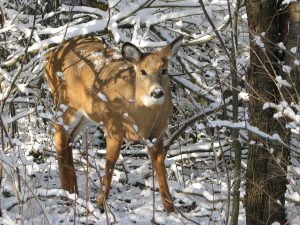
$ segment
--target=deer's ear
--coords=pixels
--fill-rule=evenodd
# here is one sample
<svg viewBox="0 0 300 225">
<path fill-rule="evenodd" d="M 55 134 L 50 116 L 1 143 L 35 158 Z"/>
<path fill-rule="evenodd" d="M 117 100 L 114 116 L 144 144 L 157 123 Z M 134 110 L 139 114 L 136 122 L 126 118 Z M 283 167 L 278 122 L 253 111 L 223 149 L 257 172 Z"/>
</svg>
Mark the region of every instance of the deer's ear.
<svg viewBox="0 0 300 225">
<path fill-rule="evenodd" d="M 127 42 L 123 44 L 122 49 L 122 56 L 129 62 L 135 64 L 139 62 L 142 57 L 142 52 L 134 45 L 128 42 Z"/>
<path fill-rule="evenodd" d="M 174 57 L 177 53 L 181 45 L 183 40 L 183 36 L 182 35 L 178 37 L 169 44 L 162 49 L 161 51 L 165 54 L 168 59 L 170 59 Z"/>
</svg>

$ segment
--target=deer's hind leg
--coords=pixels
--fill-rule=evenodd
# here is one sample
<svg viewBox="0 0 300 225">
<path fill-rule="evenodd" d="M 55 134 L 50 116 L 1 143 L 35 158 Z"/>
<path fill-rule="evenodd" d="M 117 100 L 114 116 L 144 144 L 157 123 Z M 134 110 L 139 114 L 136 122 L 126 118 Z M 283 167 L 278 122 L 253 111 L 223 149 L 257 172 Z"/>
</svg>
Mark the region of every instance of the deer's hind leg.
<svg viewBox="0 0 300 225">
<path fill-rule="evenodd" d="M 78 192 L 76 176 L 75 169 L 73 161 L 72 148 L 70 145 L 70 137 L 68 133 L 63 126 L 59 125 L 60 124 L 56 124 L 54 125 L 55 131 L 54 140 L 55 142 L 57 158 L 59 170 L 60 179 L 61 183 L 61 188 L 72 193 L 76 193 Z"/>
<path fill-rule="evenodd" d="M 71 133 L 76 130 L 78 135 L 78 125 L 80 125 L 82 118 L 82 114 L 78 113 L 71 109 L 68 109 L 62 116 L 64 125 L 56 123 L 54 125 L 55 132 L 54 137 L 55 144 L 58 164 L 61 184 L 61 188 L 72 193 L 78 193 L 78 189 L 76 176 L 74 164 L 73 159 L 72 148 L 71 143 L 75 137 L 71 136 Z M 66 124 L 68 128 L 64 127 Z"/>
</svg>

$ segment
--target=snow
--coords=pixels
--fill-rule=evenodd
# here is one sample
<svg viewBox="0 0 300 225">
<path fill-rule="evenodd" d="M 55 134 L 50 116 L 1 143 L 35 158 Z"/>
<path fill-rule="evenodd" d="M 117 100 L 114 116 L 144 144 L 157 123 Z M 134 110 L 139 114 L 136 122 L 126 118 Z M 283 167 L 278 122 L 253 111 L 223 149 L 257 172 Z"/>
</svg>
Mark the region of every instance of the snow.
<svg viewBox="0 0 300 225">
<path fill-rule="evenodd" d="M 62 79 L 64 76 L 64 74 L 60 71 L 56 73 L 57 76 Z"/>
<path fill-rule="evenodd" d="M 287 73 L 289 75 L 291 71 L 291 67 L 286 65 L 283 65 L 282 68 L 283 72 Z"/>
<path fill-rule="evenodd" d="M 21 112 L 18 114 L 14 116 L 9 118 L 5 117 L 3 119 L 4 124 L 9 124 L 14 122 L 24 117 L 33 113 L 34 111 L 35 113 L 35 109 L 33 108 L 31 109 L 30 109 L 26 111 Z"/>
<path fill-rule="evenodd" d="M 107 17 L 107 14 L 103 11 L 99 9 L 95 8 L 88 7 L 82 6 L 72 6 L 63 4 L 60 6 L 60 10 L 63 11 L 67 12 L 71 11 L 76 12 L 82 12 L 86 13 L 95 14 L 99 16 L 106 17 Z"/>
<path fill-rule="evenodd" d="M 290 224 L 299 224 L 300 219 L 299 212 L 300 193 L 299 188 L 299 159 L 300 107 L 298 103 L 283 98 L 275 102 L 271 99 L 262 102 L 264 110 L 269 110 L 275 119 L 289 118 L 286 127 L 293 135 L 289 143 L 274 131 L 267 133 L 249 124 L 248 113 L 249 89 L 246 78 L 250 60 L 246 10 L 244 5 L 239 15 L 237 59 L 239 84 L 239 95 L 238 122 L 232 122 L 232 107 L 230 62 L 220 45 L 197 0 L 173 1 L 130 1 L 108 0 L 110 10 L 104 11 L 98 8 L 64 4 L 55 12 L 38 14 L 32 38 L 29 43 L 33 20 L 32 8 L 28 11 L 28 1 L 21 1 L 18 7 L 13 3 L 2 2 L 2 9 L 5 14 L 5 22 L 0 30 L 2 55 L 0 69 L 0 100 L 6 100 L 1 112 L 3 124 L 0 157 L 3 177 L 0 187 L 0 208 L 2 215 L 0 224 L 105 224 L 109 223 L 126 224 L 152 224 L 152 212 L 155 204 L 155 220 L 157 224 L 193 224 L 188 218 L 200 224 L 224 224 L 226 219 L 231 214 L 227 210 L 230 188 L 232 184 L 233 171 L 234 153 L 232 149 L 231 129 L 238 129 L 242 146 L 242 173 L 241 196 L 245 195 L 245 182 L 244 177 L 247 166 L 248 144 L 261 145 L 259 140 L 249 140 L 249 134 L 255 135 L 266 141 L 283 146 L 291 151 L 291 159 L 288 170 L 288 181 L 285 206 Z M 166 147 L 166 174 L 175 206 L 184 214 L 176 213 L 166 216 L 156 181 L 153 185 L 152 166 L 147 154 L 158 140 L 150 138 L 142 140 L 145 147 L 140 143 L 130 143 L 125 140 L 113 175 L 111 191 L 109 197 L 107 214 L 101 213 L 97 206 L 97 196 L 101 188 L 101 179 L 104 175 L 105 159 L 105 131 L 98 131 L 95 126 L 89 128 L 71 143 L 78 181 L 79 193 L 75 195 L 61 189 L 53 135 L 53 122 L 56 121 L 71 132 L 83 116 L 81 111 L 68 128 L 61 116 L 68 110 L 72 111 L 72 104 L 59 104 L 56 108 L 50 98 L 50 94 L 44 81 L 42 59 L 47 50 L 74 36 L 96 34 L 105 40 L 107 45 L 120 49 L 122 43 L 126 41 L 133 43 L 144 52 L 155 50 L 164 46 L 179 35 L 184 35 L 184 43 L 177 56 L 170 64 L 171 83 L 173 110 L 166 130 L 167 136 L 165 140 Z M 228 4 L 234 9 L 236 1 L 215 0 L 211 1 L 203 0 L 206 8 L 228 49 L 232 50 L 229 23 Z M 91 67 L 100 72 L 105 62 L 100 60 L 99 51 L 91 51 Z M 284 77 L 278 75 L 273 79 L 278 89 L 293 86 Z M 241 201 L 238 225 L 246 224 L 245 209 Z M 255 43 L 264 49 L 265 32 L 255 36 Z M 29 47 L 20 76 L 16 77 L 20 68 L 27 43 Z M 102 92 L 96 93 L 103 102 L 109 101 L 108 96 Z M 288 76 L 292 68 L 282 63 L 282 69 Z M 56 74 L 60 80 L 64 80 L 63 70 Z M 283 43 L 278 43 L 278 49 L 286 49 Z M 294 47 L 289 50 L 295 55 L 298 47 Z M 137 125 L 132 125 L 137 134 L 140 129 Z M 294 66 L 299 66 L 299 59 L 294 59 Z M 121 57 L 115 54 L 112 58 L 117 60 Z M 124 112 L 122 116 L 128 119 L 128 113 Z M 274 153 L 275 148 L 269 148 L 270 153 Z M 128 102 L 135 102 L 135 95 Z M 77 69 L 83 69 L 80 63 Z"/>
<path fill-rule="evenodd" d="M 239 94 L 238 94 L 240 99 L 241 99 L 245 101 L 249 101 L 249 94 L 245 92 L 239 92 Z"/>
<path fill-rule="evenodd" d="M 268 102 L 264 103 L 263 109 L 272 108 L 276 109 L 277 111 L 274 115 L 275 118 L 278 118 L 282 116 L 285 116 L 292 120 L 293 122 L 299 126 L 300 124 L 300 115 L 297 114 L 293 109 L 293 107 L 290 107 L 288 103 L 285 101 L 283 101 L 278 104 Z"/>
<path fill-rule="evenodd" d="M 120 1 L 118 0 L 108 0 L 109 7 L 112 8 L 117 5 Z"/>
<path fill-rule="evenodd" d="M 97 94 L 100 99 L 105 102 L 109 101 L 108 100 L 106 95 L 100 92 Z"/>
<path fill-rule="evenodd" d="M 133 126 L 134 130 L 138 133 L 139 129 L 137 125 L 135 123 Z"/>
<path fill-rule="evenodd" d="M 280 223 L 279 222 L 276 222 L 272 223 L 272 225 L 280 225 Z"/>
<path fill-rule="evenodd" d="M 64 104 L 60 104 L 59 107 L 64 113 L 68 108 L 68 106 Z"/>
<path fill-rule="evenodd" d="M 7 81 L 11 81 L 12 78 L 11 77 L 9 74 L 10 73 L 7 73 L 4 69 L 0 68 L 1 77 L 2 75 Z"/>
<path fill-rule="evenodd" d="M 175 26 L 182 27 L 183 23 L 182 24 L 182 20 L 180 20 L 174 24 L 177 25 Z"/>
<path fill-rule="evenodd" d="M 286 50 L 286 48 L 283 42 L 281 42 L 277 44 L 280 49 L 285 50 Z"/>
<path fill-rule="evenodd" d="M 275 80 L 277 81 L 277 84 L 280 89 L 282 86 L 288 87 L 292 87 L 292 85 L 286 80 L 282 79 L 282 77 L 280 76 L 276 76 Z"/>
<path fill-rule="evenodd" d="M 29 90 L 26 86 L 28 85 L 25 84 L 17 84 L 18 87 L 20 91 L 27 95 L 29 94 Z"/>
<path fill-rule="evenodd" d="M 293 47 L 290 49 L 291 53 L 296 54 L 297 51 L 297 47 Z"/>
<path fill-rule="evenodd" d="M 282 3 L 283 5 L 286 4 L 288 5 L 289 3 L 297 1 L 295 0 L 284 0 Z"/>
<path fill-rule="evenodd" d="M 256 44 L 257 44 L 259 47 L 264 48 L 264 42 L 263 44 L 261 36 L 255 35 L 254 39 Z"/>
</svg>

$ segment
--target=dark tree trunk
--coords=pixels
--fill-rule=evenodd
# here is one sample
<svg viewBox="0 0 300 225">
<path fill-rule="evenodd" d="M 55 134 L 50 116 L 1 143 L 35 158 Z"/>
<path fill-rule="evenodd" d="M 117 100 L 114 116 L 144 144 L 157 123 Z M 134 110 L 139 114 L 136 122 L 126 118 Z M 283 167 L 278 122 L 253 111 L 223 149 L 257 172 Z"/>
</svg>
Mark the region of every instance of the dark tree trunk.
<svg viewBox="0 0 300 225">
<path fill-rule="evenodd" d="M 291 85 L 291 87 L 286 87 L 282 88 L 283 93 L 284 97 L 287 102 L 292 103 L 298 104 L 299 100 L 300 88 L 300 69 L 299 64 L 295 64 L 295 60 L 300 60 L 300 49 L 299 51 L 300 45 L 300 1 L 296 2 L 293 2 L 289 4 L 287 16 L 288 20 L 288 31 L 286 41 L 286 46 L 287 48 L 285 58 L 285 62 L 291 69 L 290 74 L 283 74 L 284 79 L 286 79 Z"/>
<path fill-rule="evenodd" d="M 247 79 L 249 87 L 249 120 L 250 124 L 271 135 L 275 133 L 279 134 L 284 141 L 286 138 L 286 133 L 284 128 L 284 124 L 273 118 L 274 112 L 270 109 L 263 110 L 263 106 L 265 102 L 278 102 L 279 92 L 274 81 L 278 68 L 276 64 L 278 60 L 276 55 L 277 53 L 276 44 L 280 41 L 278 16 L 276 1 L 270 0 L 248 0 L 246 3 L 248 18 L 248 25 L 250 37 L 250 65 Z M 280 146 L 275 146 L 268 142 L 261 139 L 254 135 L 250 135 L 249 139 L 248 162 L 246 176 L 246 194 L 245 203 L 247 224 L 251 225 L 260 224 L 266 225 L 277 221 L 282 224 L 286 221 L 285 217 L 284 202 L 284 196 L 286 189 L 286 171 L 288 152 Z M 258 41 L 260 36 L 262 42 Z"/>
</svg>

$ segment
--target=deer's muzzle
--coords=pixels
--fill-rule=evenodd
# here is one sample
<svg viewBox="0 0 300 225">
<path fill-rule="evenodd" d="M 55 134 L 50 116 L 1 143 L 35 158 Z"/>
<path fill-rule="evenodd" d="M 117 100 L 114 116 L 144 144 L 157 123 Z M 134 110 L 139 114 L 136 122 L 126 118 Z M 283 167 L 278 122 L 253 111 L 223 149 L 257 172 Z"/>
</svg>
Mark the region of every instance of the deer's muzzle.
<svg viewBox="0 0 300 225">
<path fill-rule="evenodd" d="M 156 99 L 158 99 L 164 97 L 164 93 L 162 89 L 160 88 L 156 88 L 151 92 L 150 96 Z"/>
</svg>

